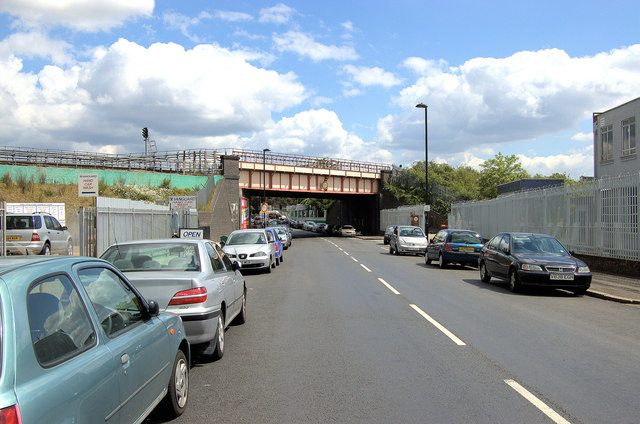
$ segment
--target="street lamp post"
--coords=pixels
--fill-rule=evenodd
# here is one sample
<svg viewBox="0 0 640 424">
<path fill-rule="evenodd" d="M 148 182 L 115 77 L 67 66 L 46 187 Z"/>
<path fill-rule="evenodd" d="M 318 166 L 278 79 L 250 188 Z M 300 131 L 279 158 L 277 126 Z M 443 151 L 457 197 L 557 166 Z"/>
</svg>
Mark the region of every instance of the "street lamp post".
<svg viewBox="0 0 640 424">
<path fill-rule="evenodd" d="M 270 152 L 270 149 L 266 148 L 264 149 L 263 150 L 263 193 L 262 203 L 263 205 L 266 201 L 266 152 Z M 263 228 L 266 228 L 266 217 L 267 215 L 265 211 L 263 214 Z"/>
<path fill-rule="evenodd" d="M 428 172 L 428 127 L 427 110 L 428 106 L 423 103 L 416 104 L 416 108 L 423 108 L 425 113 L 425 202 L 426 208 L 430 209 L 429 202 L 429 195 Z M 429 230 L 429 211 L 425 209 L 425 233 L 428 238 Z"/>
</svg>

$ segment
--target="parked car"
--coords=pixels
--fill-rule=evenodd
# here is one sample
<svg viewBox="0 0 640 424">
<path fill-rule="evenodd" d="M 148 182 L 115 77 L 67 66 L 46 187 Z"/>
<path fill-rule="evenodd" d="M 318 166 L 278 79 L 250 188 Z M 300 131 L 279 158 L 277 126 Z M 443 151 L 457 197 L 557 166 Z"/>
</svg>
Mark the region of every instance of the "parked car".
<svg viewBox="0 0 640 424">
<path fill-rule="evenodd" d="M 313 221 L 306 221 L 303 225 L 303 230 L 310 231 L 315 231 L 317 224 Z"/>
<path fill-rule="evenodd" d="M 445 268 L 447 264 L 452 262 L 462 264 L 466 264 L 478 266 L 478 258 L 483 245 L 483 239 L 477 232 L 469 230 L 459 229 L 442 229 L 433 237 L 427 247 L 427 251 L 425 255 L 425 263 L 429 264 L 433 261 L 438 261 L 439 268 Z"/>
<path fill-rule="evenodd" d="M 223 251 L 228 255 L 231 260 L 240 262 L 242 269 L 259 269 L 270 273 L 272 268 L 276 267 L 275 258 L 275 243 L 269 241 L 269 236 L 264 229 L 247 229 L 233 231 L 226 240 L 223 246 Z"/>
<path fill-rule="evenodd" d="M 576 258 L 556 239 L 550 235 L 523 233 L 500 233 L 492 238 L 481 250 L 479 258 L 480 279 L 484 282 L 489 282 L 493 277 L 509 281 L 509 289 L 515 293 L 525 286 L 536 287 L 550 287 L 571 290 L 576 295 L 583 295 L 590 286 L 592 278 L 590 270 L 586 263 Z"/>
<path fill-rule="evenodd" d="M 395 227 L 390 239 L 389 246 L 389 254 L 404 254 L 409 253 L 423 255 L 425 254 L 427 247 L 427 238 L 421 228 L 416 226 L 400 225 Z"/>
<path fill-rule="evenodd" d="M 389 244 L 390 239 L 392 234 L 395 227 L 395 225 L 390 225 L 386 228 L 383 239 L 383 244 L 385 245 Z"/>
<path fill-rule="evenodd" d="M 284 259 L 284 254 L 283 256 L 284 251 L 282 242 L 274 228 L 269 228 L 269 227 L 265 229 L 268 235 L 271 234 L 269 241 L 274 243 L 275 251 L 275 261 L 276 265 L 280 265 Z"/>
<path fill-rule="evenodd" d="M 282 244 L 283 249 L 286 250 L 291 246 L 291 232 L 287 231 L 286 227 L 280 226 L 276 226 L 278 227 L 273 227 L 273 228 L 279 237 Z"/>
<path fill-rule="evenodd" d="M 327 228 L 327 224 L 325 223 L 319 223 L 316 228 L 315 231 L 316 232 L 321 233 L 321 234 L 325 233 Z"/>
<path fill-rule="evenodd" d="M 224 355 L 225 341 L 225 329 L 231 322 L 244 323 L 246 319 L 246 300 L 247 292 L 244 277 L 240 274 L 238 262 L 232 262 L 219 246 L 209 240 L 197 239 L 171 239 L 132 241 L 112 245 L 100 256 L 122 271 L 142 294 L 157 301 L 161 310 L 173 313 L 181 317 L 185 327 L 187 337 L 195 352 L 220 358 Z"/>
<path fill-rule="evenodd" d="M 64 255 L 73 255 L 73 245 L 72 238 L 66 226 L 62 226 L 55 217 L 47 213 L 39 212 L 31 214 L 7 214 L 6 219 L 6 249 L 9 254 L 14 254 L 49 255 L 53 253 Z"/>
<path fill-rule="evenodd" d="M 342 225 L 335 225 L 332 229 L 332 234 L 336 236 L 340 236 L 341 235 L 341 231 Z"/>
<path fill-rule="evenodd" d="M 356 236 L 356 230 L 353 226 L 349 225 L 342 225 L 340 229 L 340 236 L 345 237 L 351 237 Z"/>
<path fill-rule="evenodd" d="M 0 346 L 0 422 L 30 424 L 53 423 L 122 423 L 142 422 L 158 403 L 170 417 L 180 416 L 188 405 L 190 351 L 182 321 L 176 315 L 159 311 L 158 304 L 152 300 L 146 300 L 124 276 L 108 262 L 94 258 L 80 257 L 30 257 L 0 258 L 0 308 L 2 312 Z"/>
</svg>

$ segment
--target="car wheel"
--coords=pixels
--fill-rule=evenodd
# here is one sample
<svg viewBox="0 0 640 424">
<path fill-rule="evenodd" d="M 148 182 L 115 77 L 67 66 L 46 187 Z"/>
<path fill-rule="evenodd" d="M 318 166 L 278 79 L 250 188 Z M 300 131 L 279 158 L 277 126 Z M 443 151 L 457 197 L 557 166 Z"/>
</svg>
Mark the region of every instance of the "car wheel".
<svg viewBox="0 0 640 424">
<path fill-rule="evenodd" d="M 189 366 L 185 354 L 180 349 L 176 356 L 172 373 L 168 388 L 168 392 L 163 401 L 163 408 L 167 414 L 172 418 L 176 418 L 182 414 L 186 408 L 188 398 L 189 384 Z"/>
<path fill-rule="evenodd" d="M 276 257 L 275 262 L 276 266 L 279 266 L 280 264 L 280 258 L 278 257 Z"/>
<path fill-rule="evenodd" d="M 235 324 L 244 324 L 246 321 L 247 316 L 246 305 L 246 289 L 244 289 L 243 292 L 241 302 L 241 310 L 237 316 L 235 318 L 233 322 Z"/>
<path fill-rule="evenodd" d="M 446 268 L 447 265 L 447 261 L 444 260 L 442 253 L 440 253 L 438 259 L 438 266 L 442 269 Z"/>
<path fill-rule="evenodd" d="M 488 273 L 486 269 L 486 266 L 484 262 L 483 261 L 480 265 L 480 277 L 481 281 L 485 283 L 489 283 L 491 279 L 491 277 Z"/>
<path fill-rule="evenodd" d="M 430 265 L 431 264 L 431 260 L 428 256 L 428 253 L 425 253 L 425 263 L 426 265 Z"/>
<path fill-rule="evenodd" d="M 520 284 L 518 278 L 517 272 L 513 267 L 510 271 L 509 276 L 509 290 L 515 293 L 520 291 Z"/>
<path fill-rule="evenodd" d="M 67 255 L 69 256 L 73 256 L 73 245 L 72 241 L 68 241 L 70 242 L 67 245 Z"/>
<path fill-rule="evenodd" d="M 48 242 L 45 242 L 45 243 L 41 252 L 41 255 L 51 255 L 51 250 L 50 246 Z"/>
<path fill-rule="evenodd" d="M 222 312 L 221 312 L 218 317 L 217 329 L 213 354 L 214 359 L 220 359 L 224 356 L 225 340 L 224 315 Z"/>
<path fill-rule="evenodd" d="M 393 249 L 391 245 L 389 245 L 389 254 L 393 255 L 394 253 Z"/>
<path fill-rule="evenodd" d="M 280 262 L 281 264 L 284 260 L 284 258 L 283 254 L 281 254 L 280 258 Z"/>
<path fill-rule="evenodd" d="M 263 270 L 267 273 L 271 273 L 272 268 L 271 263 L 270 261 L 269 263 L 265 269 Z"/>
<path fill-rule="evenodd" d="M 274 259 L 271 263 L 271 268 L 274 269 L 275 269 L 277 264 L 276 261 L 278 259 Z"/>
</svg>

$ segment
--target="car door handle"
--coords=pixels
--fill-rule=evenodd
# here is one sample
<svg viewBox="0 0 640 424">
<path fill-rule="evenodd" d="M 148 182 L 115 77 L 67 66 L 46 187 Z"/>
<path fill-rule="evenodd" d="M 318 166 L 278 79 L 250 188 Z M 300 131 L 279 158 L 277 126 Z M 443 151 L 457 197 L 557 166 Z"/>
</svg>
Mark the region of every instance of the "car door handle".
<svg viewBox="0 0 640 424">
<path fill-rule="evenodd" d="M 124 364 L 128 363 L 130 360 L 130 356 L 126 353 L 121 356 L 121 363 Z"/>
</svg>

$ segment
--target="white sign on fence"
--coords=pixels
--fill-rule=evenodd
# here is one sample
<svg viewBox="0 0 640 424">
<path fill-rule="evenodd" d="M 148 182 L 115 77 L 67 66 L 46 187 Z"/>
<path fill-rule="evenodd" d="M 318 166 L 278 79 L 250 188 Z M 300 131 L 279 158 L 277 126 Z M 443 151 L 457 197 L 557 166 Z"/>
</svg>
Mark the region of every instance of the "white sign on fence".
<svg viewBox="0 0 640 424">
<path fill-rule="evenodd" d="M 169 204 L 171 209 L 197 209 L 197 196 L 169 196 Z"/>
</svg>

